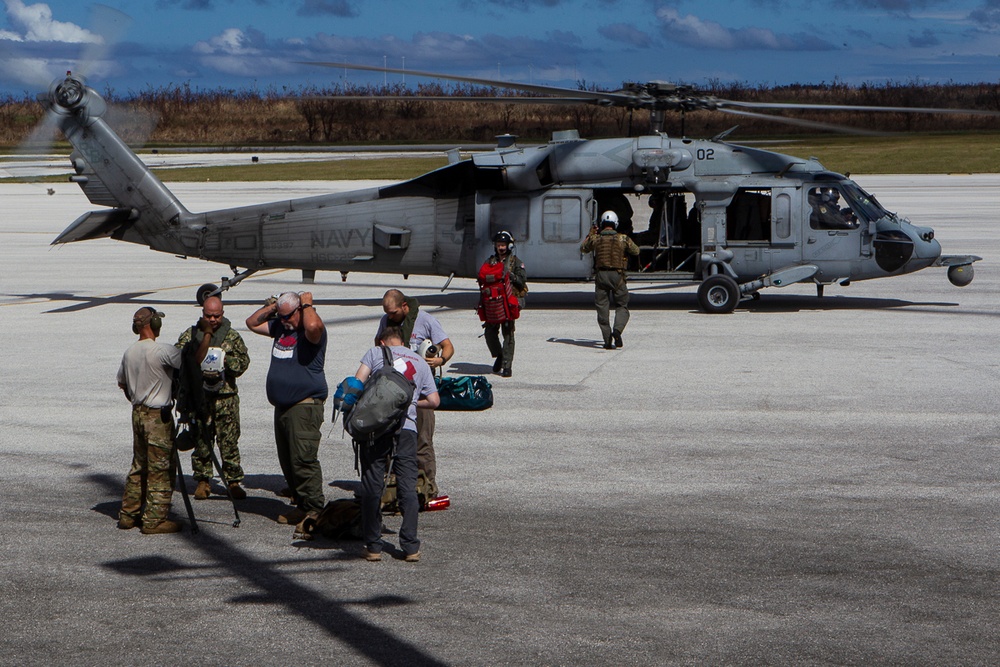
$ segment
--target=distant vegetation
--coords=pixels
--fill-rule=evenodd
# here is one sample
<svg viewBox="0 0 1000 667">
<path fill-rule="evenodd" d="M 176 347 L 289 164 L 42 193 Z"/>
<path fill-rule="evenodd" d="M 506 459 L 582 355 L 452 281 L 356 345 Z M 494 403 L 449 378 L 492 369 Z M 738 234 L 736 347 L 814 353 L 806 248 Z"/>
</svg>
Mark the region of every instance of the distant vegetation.
<svg viewBox="0 0 1000 667">
<path fill-rule="evenodd" d="M 367 96 L 503 97 L 516 94 L 499 89 L 431 84 L 411 89 L 402 86 L 309 88 L 296 91 L 199 90 L 186 85 L 143 90 L 125 95 L 106 90 L 101 93 L 113 106 L 126 112 L 109 119 L 129 141 L 143 140 L 162 147 L 174 144 L 220 146 L 441 142 L 492 143 L 497 134 L 517 134 L 523 142 L 545 141 L 554 130 L 578 129 L 583 137 L 622 136 L 629 133 L 629 112 L 623 109 L 588 106 L 529 105 L 509 103 L 451 102 L 427 102 L 415 100 L 337 100 L 344 95 Z M 1000 111 L 1000 83 L 926 85 L 894 82 L 851 86 L 839 82 L 771 87 L 713 81 L 703 92 L 721 98 L 742 101 L 954 108 Z M 784 113 L 798 118 L 886 132 L 976 132 L 1000 130 L 998 118 L 959 115 L 841 112 Z M 685 114 L 684 135 L 697 138 L 710 137 L 737 124 L 739 129 L 732 139 L 769 138 L 817 132 L 764 120 L 702 111 Z M 0 98 L 0 146 L 13 147 L 22 142 L 43 115 L 43 109 L 32 97 L 14 98 Z M 649 126 L 646 112 L 634 113 L 632 134 L 641 134 Z M 667 116 L 667 134 L 679 135 L 681 118 L 675 114 Z M 136 118 L 153 119 L 148 123 L 135 123 Z"/>
</svg>

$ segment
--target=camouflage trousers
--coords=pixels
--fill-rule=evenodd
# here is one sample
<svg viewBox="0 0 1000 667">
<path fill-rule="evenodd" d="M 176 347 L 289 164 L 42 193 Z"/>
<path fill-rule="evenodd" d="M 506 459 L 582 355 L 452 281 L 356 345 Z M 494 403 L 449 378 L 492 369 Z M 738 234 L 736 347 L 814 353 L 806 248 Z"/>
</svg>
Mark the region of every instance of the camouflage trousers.
<svg viewBox="0 0 1000 667">
<path fill-rule="evenodd" d="M 215 473 L 211 457 L 214 436 L 214 442 L 218 447 L 223 474 L 227 483 L 242 482 L 244 477 L 238 446 L 240 431 L 239 394 L 234 394 L 229 396 L 217 397 L 207 397 L 212 426 L 206 427 L 202 422 L 198 423 L 196 444 L 192 454 L 193 477 L 197 480 L 211 480 Z"/>
<path fill-rule="evenodd" d="M 154 409 L 139 406 L 132 409 L 133 461 L 126 480 L 119 519 L 141 519 L 143 526 L 154 526 L 166 519 L 170 509 L 175 475 L 173 460 L 173 446 L 174 427 L 172 415 L 168 408 Z"/>
</svg>

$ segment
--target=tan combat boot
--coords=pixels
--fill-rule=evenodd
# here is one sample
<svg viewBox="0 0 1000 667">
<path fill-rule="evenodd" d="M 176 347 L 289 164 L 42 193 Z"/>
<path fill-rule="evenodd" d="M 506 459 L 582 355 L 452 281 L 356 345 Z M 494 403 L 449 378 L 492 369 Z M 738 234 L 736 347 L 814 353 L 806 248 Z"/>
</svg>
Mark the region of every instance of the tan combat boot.
<svg viewBox="0 0 1000 667">
<path fill-rule="evenodd" d="M 164 520 L 162 521 L 150 526 L 143 524 L 141 528 L 141 534 L 163 534 L 176 533 L 182 531 L 182 525 L 177 522 L 169 520 Z"/>
<path fill-rule="evenodd" d="M 196 489 L 194 493 L 194 498 L 199 500 L 208 499 L 211 494 L 211 488 L 209 480 L 200 480 L 197 485 Z"/>
<path fill-rule="evenodd" d="M 229 492 L 232 498 L 241 500 L 247 497 L 246 491 L 242 488 L 238 482 L 231 482 L 228 486 Z"/>
<path fill-rule="evenodd" d="M 305 511 L 299 508 L 293 508 L 276 519 L 279 524 L 296 525 L 306 518 L 307 514 Z"/>
<path fill-rule="evenodd" d="M 120 516 L 117 526 L 120 529 L 125 530 L 129 530 L 138 526 L 140 523 L 138 519 L 130 516 L 122 515 L 124 516 Z"/>
</svg>

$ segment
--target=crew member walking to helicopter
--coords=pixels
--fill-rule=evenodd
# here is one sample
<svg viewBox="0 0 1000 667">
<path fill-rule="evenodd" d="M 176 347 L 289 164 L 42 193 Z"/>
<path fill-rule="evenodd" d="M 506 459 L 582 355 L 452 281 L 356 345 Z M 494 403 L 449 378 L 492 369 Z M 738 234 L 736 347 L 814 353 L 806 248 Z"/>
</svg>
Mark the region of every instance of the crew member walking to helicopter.
<svg viewBox="0 0 1000 667">
<path fill-rule="evenodd" d="M 508 231 L 500 231 L 493 237 L 495 253 L 488 258 L 480 271 L 480 276 L 496 281 L 494 269 L 500 269 L 501 281 L 508 280 L 512 296 L 518 300 L 518 311 L 523 305 L 523 299 L 528 290 L 526 282 L 526 273 L 524 263 L 511 251 L 514 240 Z M 514 334 L 515 330 L 516 314 L 500 322 L 485 321 L 484 326 L 485 338 L 490 354 L 495 358 L 493 373 L 499 372 L 502 377 L 511 377 L 515 343 Z M 503 336 L 503 343 L 499 342 L 501 332 Z"/>
<path fill-rule="evenodd" d="M 600 223 L 600 232 L 595 226 L 580 247 L 582 253 L 593 252 L 595 276 L 595 302 L 598 322 L 603 338 L 603 347 L 608 350 L 623 347 L 622 333 L 628 322 L 630 314 L 628 308 L 629 296 L 625 272 L 627 265 L 626 253 L 635 256 L 639 256 L 639 248 L 629 236 L 617 232 L 618 216 L 611 210 L 603 212 Z M 613 328 L 610 322 L 610 308 L 612 299 L 615 305 L 615 314 Z"/>
</svg>

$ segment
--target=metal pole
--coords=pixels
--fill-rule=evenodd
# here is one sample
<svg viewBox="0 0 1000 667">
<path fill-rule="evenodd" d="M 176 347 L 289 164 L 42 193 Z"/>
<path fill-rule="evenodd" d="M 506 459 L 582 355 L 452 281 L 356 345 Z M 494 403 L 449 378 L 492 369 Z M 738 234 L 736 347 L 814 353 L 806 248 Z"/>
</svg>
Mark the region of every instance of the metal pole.
<svg viewBox="0 0 1000 667">
<path fill-rule="evenodd" d="M 198 534 L 199 530 L 190 499 L 184 481 L 179 455 L 177 449 L 173 448 L 174 463 L 176 471 L 176 485 L 179 485 L 182 494 L 183 500 L 191 526 L 191 533 Z"/>
</svg>

